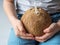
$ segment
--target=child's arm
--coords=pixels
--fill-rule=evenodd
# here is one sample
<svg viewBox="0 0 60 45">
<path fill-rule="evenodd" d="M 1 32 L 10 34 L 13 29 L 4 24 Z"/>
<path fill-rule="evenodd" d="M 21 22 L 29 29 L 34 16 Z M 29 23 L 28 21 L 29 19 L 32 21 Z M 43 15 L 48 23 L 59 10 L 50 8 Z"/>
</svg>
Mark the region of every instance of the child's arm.
<svg viewBox="0 0 60 45">
<path fill-rule="evenodd" d="M 6 13 L 7 13 L 7 15 L 10 21 L 17 19 L 16 12 L 14 4 L 14 0 L 4 0 L 3 5 L 4 8 Z"/>
<path fill-rule="evenodd" d="M 24 27 L 23 29 L 23 25 L 19 19 L 18 21 L 18 19 L 16 15 L 17 15 L 16 12 L 14 2 L 14 0 L 4 0 L 3 5 L 5 11 L 13 27 L 16 35 L 22 37 L 20 38 L 29 39 L 33 39 L 33 36 L 30 34 L 28 34 L 26 33 Z"/>
</svg>

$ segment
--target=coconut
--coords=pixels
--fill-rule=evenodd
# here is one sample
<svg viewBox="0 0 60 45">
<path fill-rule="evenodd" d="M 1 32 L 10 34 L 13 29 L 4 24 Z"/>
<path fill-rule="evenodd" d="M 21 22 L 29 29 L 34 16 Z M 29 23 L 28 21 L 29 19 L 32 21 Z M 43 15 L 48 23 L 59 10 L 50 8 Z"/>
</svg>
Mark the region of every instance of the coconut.
<svg viewBox="0 0 60 45">
<path fill-rule="evenodd" d="M 45 10 L 41 8 L 37 8 L 38 12 L 39 13 L 35 13 L 35 8 L 30 8 L 32 9 L 29 9 L 25 12 L 21 18 L 21 20 L 27 32 L 30 33 L 35 36 L 40 36 L 44 35 L 44 34 L 43 30 L 47 28 L 48 28 L 52 21 L 51 22 L 51 17 L 50 16 L 47 12 L 46 10 L 45 12 Z"/>
</svg>

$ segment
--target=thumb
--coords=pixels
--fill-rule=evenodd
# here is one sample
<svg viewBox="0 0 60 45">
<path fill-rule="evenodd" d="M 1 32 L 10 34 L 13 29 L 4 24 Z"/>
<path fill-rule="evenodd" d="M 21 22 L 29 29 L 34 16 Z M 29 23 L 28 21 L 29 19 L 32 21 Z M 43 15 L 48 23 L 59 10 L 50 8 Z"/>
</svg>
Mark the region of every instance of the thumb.
<svg viewBox="0 0 60 45">
<path fill-rule="evenodd" d="M 18 28 L 20 32 L 22 32 L 26 33 L 25 29 L 22 23 L 19 23 Z"/>
<path fill-rule="evenodd" d="M 18 28 L 20 32 L 22 32 L 26 33 L 25 29 L 24 28 L 24 27 L 19 25 Z"/>
<path fill-rule="evenodd" d="M 52 23 L 49 27 L 44 30 L 45 34 L 47 32 L 48 33 L 54 31 L 54 26 L 55 28 L 56 23 Z"/>
<path fill-rule="evenodd" d="M 42 31 L 45 33 L 49 33 L 50 31 L 49 27 L 48 29 L 47 27 L 46 29 Z"/>
</svg>

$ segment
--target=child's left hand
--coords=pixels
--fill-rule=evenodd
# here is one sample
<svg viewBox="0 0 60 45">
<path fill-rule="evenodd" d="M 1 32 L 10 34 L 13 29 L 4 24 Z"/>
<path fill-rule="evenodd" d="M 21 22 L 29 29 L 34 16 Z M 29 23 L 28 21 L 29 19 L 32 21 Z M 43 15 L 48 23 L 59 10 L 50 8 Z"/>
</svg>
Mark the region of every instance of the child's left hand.
<svg viewBox="0 0 60 45">
<path fill-rule="evenodd" d="M 52 24 L 42 32 L 46 33 L 44 35 L 39 37 L 35 37 L 35 40 L 39 42 L 43 42 L 47 40 L 53 36 L 53 35 L 59 31 L 59 27 L 56 23 L 52 23 Z"/>
</svg>

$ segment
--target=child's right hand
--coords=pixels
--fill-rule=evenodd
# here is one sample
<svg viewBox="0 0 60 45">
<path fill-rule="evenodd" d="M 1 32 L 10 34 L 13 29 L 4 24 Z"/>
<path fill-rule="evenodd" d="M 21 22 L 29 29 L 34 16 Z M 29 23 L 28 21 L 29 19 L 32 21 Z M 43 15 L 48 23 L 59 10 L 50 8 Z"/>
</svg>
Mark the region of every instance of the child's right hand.
<svg viewBox="0 0 60 45">
<path fill-rule="evenodd" d="M 26 32 L 21 21 L 17 19 L 13 20 L 15 21 L 12 21 L 12 25 L 14 29 L 15 33 L 15 35 L 24 39 L 34 39 L 33 35 L 31 34 L 26 33 Z"/>
</svg>

